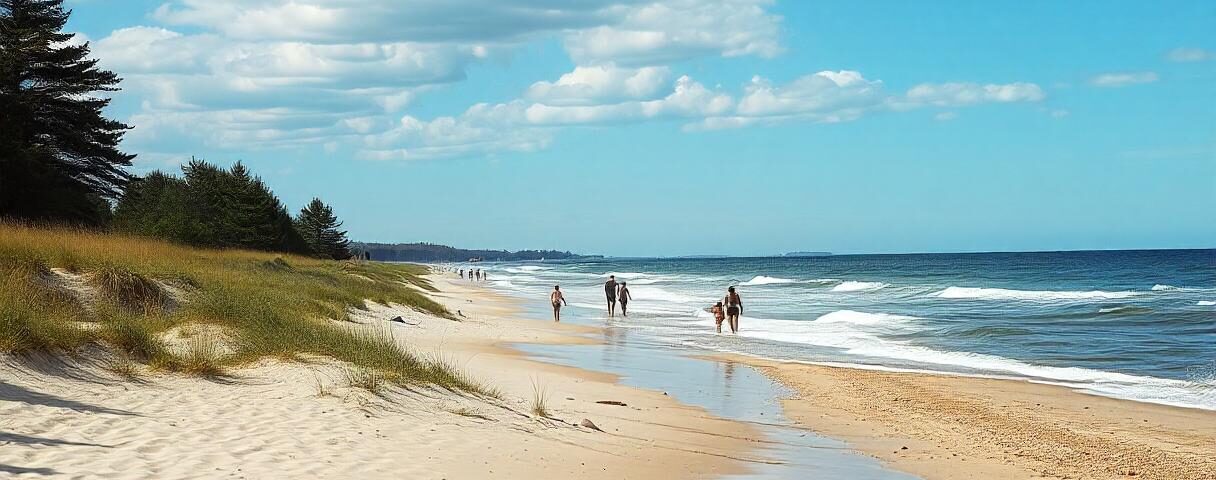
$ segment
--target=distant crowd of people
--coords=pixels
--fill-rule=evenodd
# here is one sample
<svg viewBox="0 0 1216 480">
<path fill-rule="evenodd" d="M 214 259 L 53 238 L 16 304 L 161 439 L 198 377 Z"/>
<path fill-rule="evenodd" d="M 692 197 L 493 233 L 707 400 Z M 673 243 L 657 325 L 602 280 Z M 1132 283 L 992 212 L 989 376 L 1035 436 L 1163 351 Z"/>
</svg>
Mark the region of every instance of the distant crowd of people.
<svg viewBox="0 0 1216 480">
<path fill-rule="evenodd" d="M 483 282 L 488 279 L 488 273 L 480 269 L 468 269 L 467 272 L 467 280 L 474 281 Z M 466 279 L 466 269 L 458 269 L 458 272 L 461 279 Z"/>
<path fill-rule="evenodd" d="M 743 303 L 741 297 L 734 286 L 730 286 L 722 300 L 715 303 L 709 310 L 714 316 L 717 333 L 722 333 L 722 326 L 725 322 L 729 327 L 732 333 L 738 334 L 739 324 L 739 319 L 743 312 Z M 627 316 L 628 303 L 633 299 L 626 282 L 617 282 L 615 275 L 610 275 L 603 286 L 606 298 L 608 315 L 613 318 L 616 313 L 616 307 L 619 302 L 621 316 Z M 561 308 L 568 303 L 559 285 L 555 285 L 549 299 L 553 310 L 554 322 L 561 322 Z"/>
</svg>

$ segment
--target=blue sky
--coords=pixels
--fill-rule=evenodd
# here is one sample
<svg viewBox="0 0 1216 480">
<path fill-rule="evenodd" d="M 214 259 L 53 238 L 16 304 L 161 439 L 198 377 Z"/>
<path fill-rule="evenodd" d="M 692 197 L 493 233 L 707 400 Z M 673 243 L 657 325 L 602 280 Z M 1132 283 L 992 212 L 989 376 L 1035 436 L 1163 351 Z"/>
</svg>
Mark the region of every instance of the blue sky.
<svg viewBox="0 0 1216 480">
<path fill-rule="evenodd" d="M 1216 247 L 1216 7 L 1212 2 L 895 2 L 727 0 L 419 0 L 68 0 L 75 12 L 69 27 L 91 42 L 95 56 L 126 79 L 110 111 L 135 126 L 123 146 L 138 155 L 136 170 L 173 169 L 192 155 L 226 165 L 239 159 L 256 169 L 293 211 L 317 195 L 334 207 L 355 240 L 389 242 L 428 241 L 468 247 L 549 248 L 614 255 L 767 254 L 806 249 L 848 253 L 1203 247 Z"/>
</svg>

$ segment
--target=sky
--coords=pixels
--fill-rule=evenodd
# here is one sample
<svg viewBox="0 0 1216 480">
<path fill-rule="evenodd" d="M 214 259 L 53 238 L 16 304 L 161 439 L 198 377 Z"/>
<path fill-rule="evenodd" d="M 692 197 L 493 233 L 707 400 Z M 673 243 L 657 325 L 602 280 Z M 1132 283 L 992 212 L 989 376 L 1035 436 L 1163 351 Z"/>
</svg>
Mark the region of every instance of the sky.
<svg viewBox="0 0 1216 480">
<path fill-rule="evenodd" d="M 138 172 L 171 171 L 194 156 L 225 165 L 241 160 L 259 174 L 294 212 L 315 196 L 333 206 L 353 240 L 383 242 L 426 241 L 470 248 L 553 249 L 618 256 L 765 255 L 793 251 L 868 253 L 1216 247 L 1216 3 L 1209 1 L 1022 1 L 954 2 L 759 0 L 67 0 L 74 13 L 68 26 L 102 63 L 125 78 L 107 113 L 134 126 L 124 141 Z"/>
</svg>

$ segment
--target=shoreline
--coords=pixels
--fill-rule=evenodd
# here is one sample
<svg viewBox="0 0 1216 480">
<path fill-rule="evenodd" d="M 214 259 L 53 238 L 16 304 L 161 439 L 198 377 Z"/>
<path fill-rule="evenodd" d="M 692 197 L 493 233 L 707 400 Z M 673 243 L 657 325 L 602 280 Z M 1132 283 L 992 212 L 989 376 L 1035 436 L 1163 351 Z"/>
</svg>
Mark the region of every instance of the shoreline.
<svg viewBox="0 0 1216 480">
<path fill-rule="evenodd" d="M 749 364 L 795 393 L 781 401 L 787 414 L 803 428 L 842 440 L 894 468 L 932 480 L 978 479 L 1064 478 L 1216 479 L 1216 412 L 1112 398 L 1080 392 L 1067 387 L 1020 380 L 843 367 L 769 360 L 738 354 L 711 354 L 703 357 Z"/>
<path fill-rule="evenodd" d="M 1066 386 L 1021 379 L 778 361 L 741 354 L 692 353 L 693 358 L 751 366 L 793 393 L 780 401 L 785 414 L 801 428 L 844 442 L 894 470 L 917 475 L 929 480 L 1059 478 L 1216 479 L 1216 411 L 1115 398 L 1077 390 Z"/>
</svg>

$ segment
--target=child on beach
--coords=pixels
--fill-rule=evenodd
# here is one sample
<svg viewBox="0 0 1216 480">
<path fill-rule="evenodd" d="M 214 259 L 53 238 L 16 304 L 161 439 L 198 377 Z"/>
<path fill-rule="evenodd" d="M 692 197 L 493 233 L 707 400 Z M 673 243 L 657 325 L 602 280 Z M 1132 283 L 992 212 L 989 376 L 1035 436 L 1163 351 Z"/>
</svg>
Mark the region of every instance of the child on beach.
<svg viewBox="0 0 1216 480">
<path fill-rule="evenodd" d="M 722 333 L 722 324 L 725 319 L 725 312 L 723 307 L 723 303 L 719 301 L 711 308 L 711 312 L 714 316 L 717 333 Z"/>
</svg>

